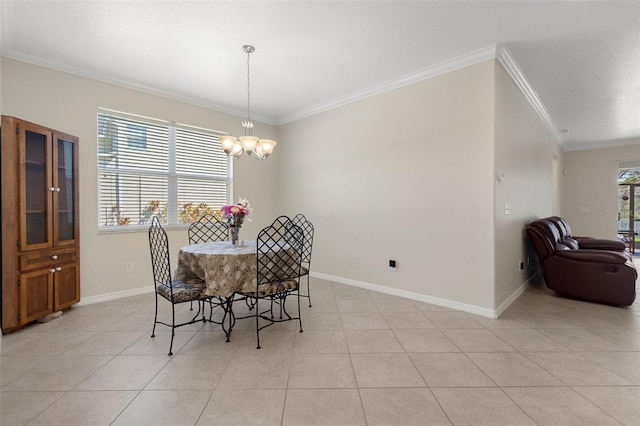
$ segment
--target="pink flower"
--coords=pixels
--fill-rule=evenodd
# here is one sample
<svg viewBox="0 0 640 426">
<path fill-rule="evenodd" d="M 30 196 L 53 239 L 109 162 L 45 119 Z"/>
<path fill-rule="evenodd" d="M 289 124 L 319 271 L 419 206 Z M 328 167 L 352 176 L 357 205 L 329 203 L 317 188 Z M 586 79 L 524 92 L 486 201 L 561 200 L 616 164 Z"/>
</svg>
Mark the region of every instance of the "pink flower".
<svg viewBox="0 0 640 426">
<path fill-rule="evenodd" d="M 249 201 L 241 198 L 237 204 L 233 205 L 228 205 L 222 206 L 220 210 L 222 211 L 225 219 L 226 219 L 230 226 L 242 226 L 245 216 L 250 215 L 251 211 Z"/>
</svg>

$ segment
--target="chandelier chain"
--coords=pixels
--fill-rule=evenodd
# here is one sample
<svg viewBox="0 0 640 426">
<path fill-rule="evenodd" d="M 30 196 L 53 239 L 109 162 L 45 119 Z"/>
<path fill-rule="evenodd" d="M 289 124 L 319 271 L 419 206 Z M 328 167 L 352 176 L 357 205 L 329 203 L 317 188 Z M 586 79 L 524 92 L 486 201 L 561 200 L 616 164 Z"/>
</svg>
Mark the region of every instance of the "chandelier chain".
<svg viewBox="0 0 640 426">
<path fill-rule="evenodd" d="M 251 120 L 250 113 L 250 55 L 252 51 L 250 49 L 246 49 L 247 53 L 247 119 L 250 123 Z"/>
<path fill-rule="evenodd" d="M 246 121 L 241 122 L 244 129 L 244 137 L 236 137 L 232 135 L 228 135 L 220 136 L 220 142 L 223 149 L 226 154 L 231 157 L 238 158 L 245 153 L 259 160 L 265 160 L 270 156 L 277 142 L 269 139 L 261 139 L 256 136 L 253 136 L 252 131 L 254 125 L 251 119 L 251 99 L 250 90 L 251 86 L 250 75 L 250 56 L 256 49 L 251 45 L 242 45 L 243 50 L 247 55 L 247 114 Z"/>
</svg>

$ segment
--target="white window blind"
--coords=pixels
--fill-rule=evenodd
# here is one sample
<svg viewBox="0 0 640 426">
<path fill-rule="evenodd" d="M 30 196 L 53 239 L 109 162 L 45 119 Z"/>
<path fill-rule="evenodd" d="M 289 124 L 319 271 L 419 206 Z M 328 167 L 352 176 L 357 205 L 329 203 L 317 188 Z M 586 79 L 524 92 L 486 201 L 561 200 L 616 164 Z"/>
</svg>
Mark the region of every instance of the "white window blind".
<svg viewBox="0 0 640 426">
<path fill-rule="evenodd" d="M 152 216 L 157 215 L 164 224 L 192 223 L 205 213 L 217 214 L 221 206 L 230 202 L 231 164 L 218 142 L 218 132 L 152 119 L 100 109 L 97 116 L 98 139 L 99 203 L 99 228 L 104 229 L 123 229 L 148 224 Z"/>
</svg>

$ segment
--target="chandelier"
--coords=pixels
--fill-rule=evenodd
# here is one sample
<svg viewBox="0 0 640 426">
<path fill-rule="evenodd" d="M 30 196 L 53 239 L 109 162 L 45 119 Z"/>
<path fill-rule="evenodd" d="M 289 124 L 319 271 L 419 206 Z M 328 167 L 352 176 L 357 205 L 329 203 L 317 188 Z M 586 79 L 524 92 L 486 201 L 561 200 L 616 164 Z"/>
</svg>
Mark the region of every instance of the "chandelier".
<svg viewBox="0 0 640 426">
<path fill-rule="evenodd" d="M 247 55 L 247 119 L 241 123 L 244 130 L 244 136 L 237 137 L 230 135 L 224 135 L 219 138 L 222 148 L 227 155 L 239 158 L 245 153 L 249 156 L 262 160 L 268 158 L 277 143 L 276 141 L 268 139 L 262 139 L 252 134 L 254 125 L 250 116 L 250 56 L 255 50 L 254 46 L 248 45 L 244 45 L 242 48 Z"/>
</svg>

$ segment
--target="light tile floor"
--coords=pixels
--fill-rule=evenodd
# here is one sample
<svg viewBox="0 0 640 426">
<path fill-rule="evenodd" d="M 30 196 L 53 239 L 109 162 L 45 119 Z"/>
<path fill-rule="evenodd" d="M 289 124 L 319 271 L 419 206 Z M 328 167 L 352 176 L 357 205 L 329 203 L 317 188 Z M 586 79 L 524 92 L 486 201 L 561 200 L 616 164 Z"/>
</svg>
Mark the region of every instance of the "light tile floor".
<svg viewBox="0 0 640 426">
<path fill-rule="evenodd" d="M 228 344 L 219 326 L 199 323 L 181 328 L 176 334 L 173 357 L 167 356 L 170 333 L 161 328 L 155 339 L 150 338 L 154 306 L 152 293 L 98 304 L 74 307 L 51 323 L 33 325 L 0 339 L 0 422 L 3 426 L 16 425 L 381 425 L 621 425 L 640 425 L 640 301 L 625 309 L 560 298 L 539 285 L 530 287 L 497 321 L 491 319 L 312 278 L 313 308 L 308 308 L 303 298 L 303 334 L 294 321 L 270 327 L 261 334 L 262 349 L 256 351 L 253 319 L 239 321 Z M 193 313 L 183 304 L 177 314 L 183 320 Z M 168 302 L 160 300 L 162 318 L 170 314 Z"/>
</svg>

